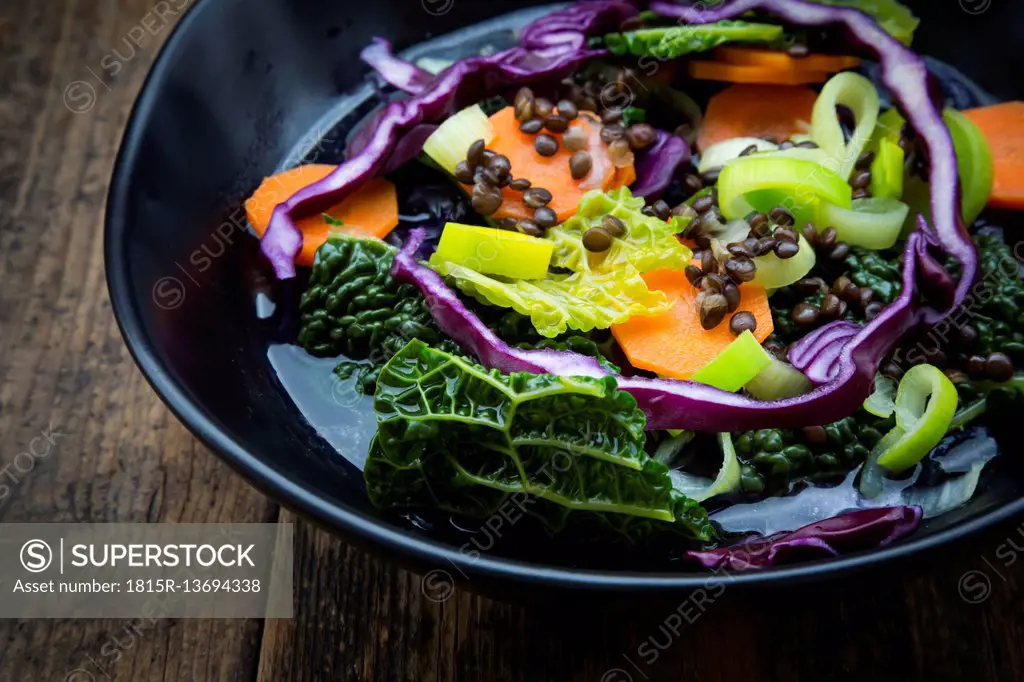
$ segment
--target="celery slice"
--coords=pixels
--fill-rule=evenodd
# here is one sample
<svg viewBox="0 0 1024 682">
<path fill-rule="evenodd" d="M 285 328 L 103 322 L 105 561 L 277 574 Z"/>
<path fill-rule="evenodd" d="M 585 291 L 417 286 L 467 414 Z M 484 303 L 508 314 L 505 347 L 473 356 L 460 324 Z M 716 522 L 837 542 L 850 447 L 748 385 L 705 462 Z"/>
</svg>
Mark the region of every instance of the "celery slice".
<svg viewBox="0 0 1024 682">
<path fill-rule="evenodd" d="M 903 193 L 904 167 L 905 153 L 899 145 L 888 138 L 879 141 L 876 157 L 871 166 L 871 176 L 870 191 L 872 196 L 880 198 L 900 199 Z"/>
<path fill-rule="evenodd" d="M 457 264 L 484 274 L 497 275 L 515 279 L 542 279 L 546 277 L 554 246 L 550 240 L 534 237 L 513 231 L 487 227 L 473 226 L 448 222 L 444 228 L 437 248 L 429 261 L 432 266 L 445 262 Z"/>
<path fill-rule="evenodd" d="M 731 392 L 737 391 L 755 377 L 770 364 L 771 358 L 749 330 L 742 333 L 712 360 L 693 375 L 690 380 Z"/>
<path fill-rule="evenodd" d="M 698 167 L 698 172 L 702 173 L 723 168 L 727 164 L 739 158 L 741 153 L 751 146 L 755 146 L 758 151 L 777 151 L 778 146 L 761 138 L 745 137 L 737 137 L 728 139 L 710 146 L 702 152 Z"/>
<path fill-rule="evenodd" d="M 689 498 L 697 502 L 701 502 L 713 496 L 732 492 L 738 489 L 741 483 L 741 467 L 734 446 L 731 435 L 727 433 L 719 433 L 717 437 L 722 453 L 723 461 L 716 478 L 712 480 L 677 470 L 671 470 L 670 475 L 674 489 Z"/>
<path fill-rule="evenodd" d="M 770 356 L 770 364 L 762 371 L 745 385 L 745 389 L 752 397 L 762 401 L 771 401 L 789 398 L 804 394 L 812 390 L 813 386 L 809 379 L 799 370 L 787 363 Z"/>
<path fill-rule="evenodd" d="M 991 150 L 985 137 L 978 127 L 963 114 L 955 109 L 947 108 L 943 113 L 944 120 L 951 133 L 958 161 L 958 167 L 962 193 L 962 210 L 965 222 L 969 225 L 975 221 L 985 207 L 992 192 L 994 179 L 994 164 Z"/>
<path fill-rule="evenodd" d="M 852 203 L 852 189 L 846 180 L 828 168 L 810 160 L 781 156 L 777 156 L 778 152 L 773 152 L 768 155 L 756 155 L 740 158 L 727 165 L 719 175 L 718 190 L 721 211 L 727 219 L 743 218 L 753 211 L 768 212 L 777 206 L 781 206 L 792 212 L 798 223 L 817 222 L 822 202 L 850 209 Z"/>
<path fill-rule="evenodd" d="M 865 77 L 853 72 L 842 72 L 832 77 L 823 87 L 813 107 L 811 136 L 815 143 L 831 157 L 831 168 L 844 180 L 848 180 L 858 158 L 864 149 L 876 127 L 879 111 L 879 100 L 877 91 L 872 83 Z M 848 144 L 836 113 L 837 105 L 846 106 L 854 114 L 856 126 Z"/>
<path fill-rule="evenodd" d="M 434 133 L 430 135 L 424 143 L 423 150 L 429 157 L 450 174 L 454 174 L 457 163 L 466 158 L 466 154 L 472 143 L 481 138 L 487 144 L 495 137 L 493 127 L 480 105 L 473 105 L 456 113 L 443 122 Z"/>
<path fill-rule="evenodd" d="M 879 465 L 894 473 L 902 472 L 912 467 L 929 453 L 947 433 L 956 410 L 958 399 L 956 388 L 943 372 L 934 366 L 925 364 L 912 367 L 902 378 L 898 387 L 895 403 L 896 427 L 880 440 L 871 455 Z"/>
<path fill-rule="evenodd" d="M 829 205 L 824 207 L 822 213 L 823 218 L 822 225 L 834 227 L 837 233 L 837 239 L 852 245 L 874 250 L 880 250 L 893 246 L 898 238 L 910 209 L 907 205 L 894 199 L 871 197 L 854 201 L 851 210 Z"/>
<path fill-rule="evenodd" d="M 801 234 L 799 238 L 799 252 L 789 259 L 780 259 L 772 253 L 754 259 L 756 270 L 753 283 L 763 287 L 767 290 L 774 290 L 792 284 L 806 276 L 815 265 L 816 259 L 814 250 Z"/>
</svg>

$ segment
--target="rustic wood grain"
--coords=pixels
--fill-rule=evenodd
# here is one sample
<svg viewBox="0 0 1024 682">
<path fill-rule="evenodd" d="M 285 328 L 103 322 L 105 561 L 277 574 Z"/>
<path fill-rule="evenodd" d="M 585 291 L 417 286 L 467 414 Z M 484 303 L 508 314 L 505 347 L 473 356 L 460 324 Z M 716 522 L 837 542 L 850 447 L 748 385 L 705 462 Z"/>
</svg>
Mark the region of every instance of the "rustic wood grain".
<svg viewBox="0 0 1024 682">
<path fill-rule="evenodd" d="M 0 467 L 50 424 L 60 436 L 53 451 L 25 473 L 0 505 L 0 521 L 283 521 L 296 523 L 296 616 L 287 622 L 165 620 L 134 634 L 124 621 L 0 621 L 0 681 L 45 680 L 231 680 L 292 681 L 335 680 L 640 682 L 647 679 L 689 682 L 867 680 L 1024 680 L 1024 610 L 1018 564 L 1004 568 L 995 551 L 1010 536 L 1024 547 L 1024 529 L 1017 522 L 910 566 L 856 577 L 825 587 L 753 594 L 729 589 L 702 610 L 676 596 L 632 610 L 560 608 L 556 600 L 523 607 L 475 595 L 463 579 L 446 599 L 423 580 L 303 522 L 261 496 L 193 440 L 159 401 L 131 362 L 112 318 L 103 278 L 101 223 L 106 185 L 127 113 L 165 32 L 138 52 L 111 82 L 95 81 L 101 59 L 150 8 L 149 0 L 38 2 L 4 2 L 0 51 Z M 961 599 L 958 580 L 968 571 L 984 571 L 993 591 L 981 604 Z M 95 88 L 95 105 L 79 114 L 65 106 L 65 89 L 79 80 Z M 673 621 L 672 613 L 688 613 L 694 623 Z M 113 640 L 117 656 L 100 653 Z"/>
</svg>

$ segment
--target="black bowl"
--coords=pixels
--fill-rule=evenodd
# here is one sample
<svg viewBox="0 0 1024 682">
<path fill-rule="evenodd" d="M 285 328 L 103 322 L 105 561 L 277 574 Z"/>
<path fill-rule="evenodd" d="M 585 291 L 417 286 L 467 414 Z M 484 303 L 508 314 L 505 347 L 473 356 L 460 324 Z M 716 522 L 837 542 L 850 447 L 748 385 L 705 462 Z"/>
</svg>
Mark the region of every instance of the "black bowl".
<svg viewBox="0 0 1024 682">
<path fill-rule="evenodd" d="M 511 40 L 511 29 L 538 12 L 527 3 L 456 0 L 381 0 L 365 5 L 301 0 L 259 3 L 201 0 L 180 22 L 148 77 L 127 127 L 110 189 L 105 235 L 108 282 L 115 313 L 133 356 L 160 396 L 197 437 L 268 494 L 332 530 L 418 566 L 463 572 L 478 582 L 636 592 L 704 587 L 707 574 L 626 562 L 611 568 L 574 567 L 571 556 L 552 560 L 532 542 L 506 541 L 495 551 L 473 559 L 459 551 L 459 537 L 416 530 L 404 519 L 381 514 L 368 503 L 358 469 L 348 461 L 361 459 L 359 421 L 365 430 L 365 411 L 311 400 L 330 410 L 313 428 L 290 398 L 267 356 L 273 345 L 293 364 L 302 358 L 278 346 L 294 332 L 293 303 L 300 282 L 276 284 L 246 229 L 241 203 L 266 174 L 304 159 L 338 160 L 344 135 L 372 106 L 373 88 L 356 54 L 372 35 L 384 35 L 401 47 L 416 44 L 415 54 L 439 54 L 492 40 Z M 952 2 L 926 7 L 920 46 L 967 71 L 997 96 L 1013 96 L 1013 69 L 988 67 L 1009 62 L 1022 26 L 1004 7 L 973 15 Z M 790 583 L 829 576 L 911 555 L 966 535 L 1024 509 L 1017 482 L 989 481 L 969 506 L 926 524 L 910 539 L 879 551 L 742 575 L 731 581 L 747 585 Z M 976 35 L 985 40 L 985 54 L 979 54 L 963 36 Z M 423 40 L 470 26 L 455 37 Z M 490 21 L 512 10 L 518 14 Z M 357 438 L 345 440 L 354 427 Z"/>
</svg>

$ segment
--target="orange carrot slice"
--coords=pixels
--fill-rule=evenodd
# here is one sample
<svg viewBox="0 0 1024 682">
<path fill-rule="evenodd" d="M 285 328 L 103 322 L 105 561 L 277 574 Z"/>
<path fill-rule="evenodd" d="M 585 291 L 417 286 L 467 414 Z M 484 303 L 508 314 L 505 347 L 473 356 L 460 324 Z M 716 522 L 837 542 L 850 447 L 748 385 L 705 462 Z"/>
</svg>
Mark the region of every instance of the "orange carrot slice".
<svg viewBox="0 0 1024 682">
<path fill-rule="evenodd" d="M 396 187 L 385 178 L 374 178 L 343 200 L 324 212 L 345 224 L 341 227 L 332 227 L 348 233 L 383 238 L 399 223 Z M 321 180 L 333 171 L 337 166 L 321 164 L 308 164 L 287 170 L 265 179 L 245 204 L 247 219 L 261 238 L 268 227 L 274 208 L 300 190 Z M 303 234 L 303 246 L 295 261 L 299 265 L 311 266 L 316 250 L 326 241 L 330 227 L 320 214 L 296 221 L 296 225 Z"/>
<path fill-rule="evenodd" d="M 713 359 L 736 338 L 729 328 L 730 315 L 719 325 L 711 330 L 704 330 L 700 323 L 696 298 L 698 290 L 689 283 L 682 271 L 662 269 L 643 274 L 643 278 L 651 289 L 665 292 L 676 303 L 665 312 L 651 316 L 633 316 L 627 322 L 612 326 L 612 333 L 633 366 L 654 372 L 663 377 L 686 380 Z M 741 300 L 737 312 L 746 310 L 753 314 L 757 323 L 754 336 L 760 343 L 775 329 L 765 289 L 749 284 L 739 286 Z"/>
<path fill-rule="evenodd" d="M 831 74 L 826 71 L 817 71 L 800 68 L 779 68 L 767 66 L 737 65 L 714 61 L 691 60 L 688 67 L 690 76 L 699 80 L 710 80 L 731 82 L 788 85 L 795 85 L 811 83 L 823 83 Z"/>
<path fill-rule="evenodd" d="M 745 84 L 728 87 L 711 98 L 699 131 L 697 143 L 699 149 L 704 150 L 719 142 L 736 137 L 771 137 L 780 142 L 796 134 L 809 132 L 813 107 L 818 95 L 807 87 L 787 87 Z"/>
<path fill-rule="evenodd" d="M 729 64 L 744 66 L 761 66 L 785 71 L 802 70 L 832 73 L 860 66 L 861 60 L 855 56 L 816 54 L 811 54 L 804 57 L 792 57 L 784 51 L 750 47 L 724 46 L 715 49 L 713 54 L 716 61 Z"/>
<path fill-rule="evenodd" d="M 1024 102 L 1014 101 L 986 107 L 969 110 L 963 112 L 983 133 L 992 152 L 994 165 L 994 177 L 993 190 L 987 205 L 994 207 L 1018 210 L 1024 210 Z"/>
<path fill-rule="evenodd" d="M 556 214 L 560 223 L 574 215 L 584 193 L 592 189 L 607 190 L 620 185 L 614 184 L 630 176 L 625 171 L 620 178 L 608 155 L 606 146 L 599 139 L 600 126 L 582 115 L 571 123 L 571 127 L 581 126 L 585 129 L 591 142 L 588 150 L 592 158 L 592 169 L 589 175 L 579 180 L 573 179 L 569 169 L 569 160 L 573 154 L 564 147 L 561 135 L 554 135 L 561 143 L 558 152 L 550 157 L 542 157 L 534 148 L 535 136 L 521 132 L 512 107 L 506 107 L 489 117 L 496 135 L 488 145 L 489 149 L 508 158 L 511 165 L 513 177 L 529 179 L 533 186 L 549 190 L 554 197 L 548 205 Z M 506 187 L 503 191 L 503 203 L 494 218 L 532 218 L 534 212 L 522 202 L 522 193 Z M 631 175 L 635 181 L 635 172 Z"/>
</svg>

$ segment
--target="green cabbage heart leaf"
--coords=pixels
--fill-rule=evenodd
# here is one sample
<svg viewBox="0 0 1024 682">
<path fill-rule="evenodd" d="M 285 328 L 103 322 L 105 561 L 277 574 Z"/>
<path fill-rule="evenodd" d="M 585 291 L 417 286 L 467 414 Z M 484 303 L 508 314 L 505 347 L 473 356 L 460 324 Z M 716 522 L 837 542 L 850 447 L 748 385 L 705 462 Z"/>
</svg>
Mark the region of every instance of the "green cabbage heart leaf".
<svg viewBox="0 0 1024 682">
<path fill-rule="evenodd" d="M 634 543 L 666 531 L 700 543 L 714 539 L 714 530 L 700 505 L 674 489 L 667 467 L 645 453 L 645 417 L 632 396 L 616 389 L 615 378 L 560 377 L 526 373 L 500 374 L 413 340 L 391 359 L 380 372 L 374 400 L 379 429 L 363 473 L 371 501 L 380 508 L 432 508 L 485 520 L 511 501 L 556 532 L 578 524 L 614 529 Z"/>
</svg>

